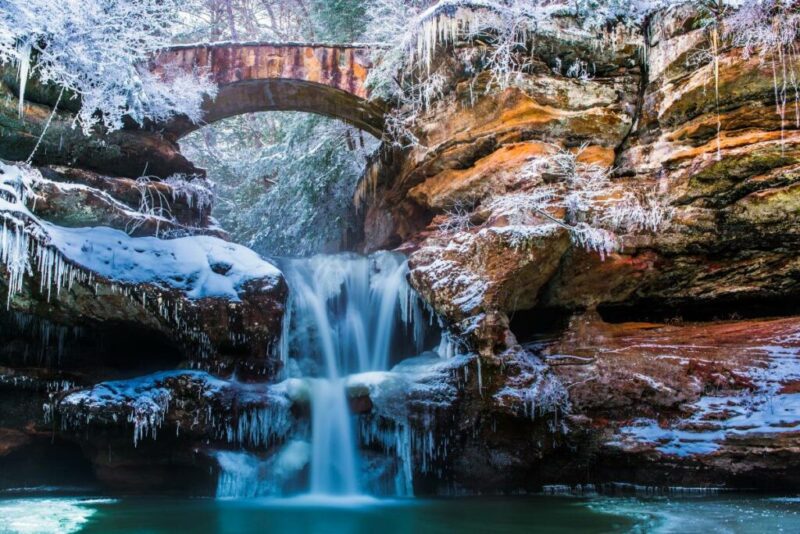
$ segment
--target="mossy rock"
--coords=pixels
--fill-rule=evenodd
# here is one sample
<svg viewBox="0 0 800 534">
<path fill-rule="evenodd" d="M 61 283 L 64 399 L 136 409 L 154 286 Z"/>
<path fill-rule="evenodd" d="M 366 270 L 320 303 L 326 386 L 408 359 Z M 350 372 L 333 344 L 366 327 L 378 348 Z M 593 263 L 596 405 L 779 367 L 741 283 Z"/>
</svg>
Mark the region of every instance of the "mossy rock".
<svg viewBox="0 0 800 534">
<path fill-rule="evenodd" d="M 778 189 L 754 193 L 740 200 L 730 211 L 730 215 L 736 219 L 755 225 L 772 225 L 779 224 L 785 233 L 795 230 L 794 234 L 800 231 L 800 183 Z"/>
<path fill-rule="evenodd" d="M 705 198 L 709 205 L 719 207 L 729 204 L 751 193 L 771 187 L 782 186 L 797 181 L 798 175 L 791 167 L 800 164 L 800 156 L 795 145 L 782 150 L 780 146 L 772 145 L 767 148 L 743 154 L 726 155 L 689 179 L 689 192 L 679 203 L 687 204 L 699 198 Z M 775 170 L 786 168 L 785 173 L 775 173 Z"/>
</svg>

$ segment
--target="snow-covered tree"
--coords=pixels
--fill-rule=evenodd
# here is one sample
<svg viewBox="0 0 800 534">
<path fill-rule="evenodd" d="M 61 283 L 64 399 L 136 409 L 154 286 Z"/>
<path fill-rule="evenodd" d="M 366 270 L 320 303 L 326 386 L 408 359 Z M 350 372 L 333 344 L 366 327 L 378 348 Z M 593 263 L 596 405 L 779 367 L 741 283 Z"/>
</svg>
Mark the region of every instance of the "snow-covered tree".
<svg viewBox="0 0 800 534">
<path fill-rule="evenodd" d="M 309 10 L 308 0 L 185 0 L 179 4 L 180 14 L 177 38 L 184 42 L 208 41 L 208 42 L 253 40 L 282 42 L 303 40 L 313 33 L 313 23 Z"/>
<path fill-rule="evenodd" d="M 306 255 L 339 246 L 344 234 L 356 227 L 352 200 L 358 179 L 365 165 L 366 157 L 377 147 L 375 139 L 341 122 L 309 114 L 286 112 L 271 112 L 262 114 L 232 118 L 206 127 L 181 142 L 188 156 L 209 171 L 209 175 L 216 183 L 217 198 L 214 215 L 237 240 L 262 253 L 282 255 Z"/>
<path fill-rule="evenodd" d="M 285 112 L 271 112 L 233 117 L 205 127 L 183 139 L 181 145 L 190 158 L 208 171 L 208 175 L 216 184 L 216 201 L 213 214 L 237 241 L 245 243 L 263 253 L 286 255 L 306 255 L 335 247 L 348 231 L 355 229 L 356 220 L 352 200 L 357 181 L 364 168 L 366 155 L 376 148 L 376 140 L 338 121 L 309 114 Z M 185 32 L 178 37 L 182 40 L 205 41 L 232 39 L 240 40 L 353 42 L 359 39 L 365 26 L 364 17 L 365 2 L 358 0 L 190 0 L 184 6 L 182 16 Z M 226 16 L 230 6 L 231 17 Z"/>
<path fill-rule="evenodd" d="M 109 130 L 121 129 L 125 116 L 141 124 L 146 118 L 158 121 L 180 114 L 199 121 L 201 103 L 205 96 L 215 96 L 216 88 L 200 72 L 168 71 L 156 76 L 147 69 L 147 63 L 158 51 L 170 44 L 178 19 L 178 0 L 0 0 L 0 63 L 15 63 L 19 70 L 20 95 L 24 96 L 26 82 L 30 77 L 62 87 L 62 97 L 80 99 L 80 109 L 76 119 L 86 134 L 99 124 Z"/>
<path fill-rule="evenodd" d="M 314 25 L 314 35 L 317 40 L 329 42 L 346 42 L 351 43 L 357 41 L 363 35 L 367 3 L 362 0 L 312 0 L 310 10 L 311 18 Z"/>
</svg>

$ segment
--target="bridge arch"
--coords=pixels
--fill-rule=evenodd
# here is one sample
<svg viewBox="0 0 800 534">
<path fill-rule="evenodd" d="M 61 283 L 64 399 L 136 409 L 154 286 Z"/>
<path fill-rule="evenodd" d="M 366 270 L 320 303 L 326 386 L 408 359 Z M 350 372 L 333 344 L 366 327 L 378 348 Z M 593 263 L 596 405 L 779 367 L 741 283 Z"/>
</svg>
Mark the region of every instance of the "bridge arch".
<svg viewBox="0 0 800 534">
<path fill-rule="evenodd" d="M 251 43 L 219 43 L 178 46 L 161 52 L 151 63 L 151 69 L 157 73 L 173 69 L 207 71 L 220 90 L 215 100 L 207 99 L 203 106 L 204 115 L 202 123 L 194 124 L 185 118 L 178 118 L 156 127 L 167 135 L 176 140 L 207 124 L 236 115 L 265 111 L 301 111 L 315 113 L 342 120 L 379 137 L 383 129 L 384 107 L 380 104 L 369 100 L 366 78 L 372 66 L 368 48 L 342 45 Z"/>
</svg>

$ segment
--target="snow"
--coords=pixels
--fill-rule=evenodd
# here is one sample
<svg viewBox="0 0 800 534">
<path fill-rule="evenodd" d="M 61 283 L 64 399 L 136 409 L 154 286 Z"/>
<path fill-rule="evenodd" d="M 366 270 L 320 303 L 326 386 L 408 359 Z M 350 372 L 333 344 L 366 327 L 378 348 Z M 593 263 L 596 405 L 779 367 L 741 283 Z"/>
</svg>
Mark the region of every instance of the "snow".
<svg viewBox="0 0 800 534">
<path fill-rule="evenodd" d="M 521 73 L 529 66 L 529 59 L 518 51 L 527 47 L 533 33 L 550 34 L 567 31 L 558 23 L 559 15 L 579 13 L 583 27 L 567 30 L 572 34 L 579 34 L 581 38 L 597 40 L 597 32 L 610 39 L 617 30 L 608 31 L 607 25 L 615 25 L 621 20 L 630 25 L 638 24 L 653 10 L 668 3 L 660 0 L 589 2 L 585 0 L 572 1 L 516 0 L 440 0 L 424 10 L 416 10 L 405 2 L 394 0 L 378 0 L 373 3 L 369 11 L 372 21 L 367 32 L 370 39 L 391 44 L 369 75 L 369 83 L 375 95 L 383 98 L 394 97 L 410 109 L 406 117 L 412 117 L 429 105 L 411 93 L 425 93 L 418 88 L 427 85 L 436 73 L 432 71 L 434 55 L 439 46 L 490 34 L 494 36 L 492 46 L 480 51 L 482 69 L 492 74 L 486 90 L 502 90 L 519 81 Z M 575 60 L 568 70 L 574 77 L 586 77 L 588 63 Z M 395 82 L 397 72 L 403 72 L 400 84 Z M 409 91 L 404 85 L 416 87 L 418 91 Z"/>
<path fill-rule="evenodd" d="M 104 227 L 70 229 L 43 223 L 51 244 L 68 260 L 107 279 L 117 282 L 137 284 L 152 284 L 165 288 L 172 288 L 184 291 L 190 299 L 214 297 L 238 301 L 244 284 L 249 280 L 269 278 L 275 284 L 281 275 L 278 269 L 249 249 L 208 236 L 194 236 L 168 240 L 151 237 L 132 238 L 122 231 Z M 225 270 L 224 275 L 214 270 Z"/>
<path fill-rule="evenodd" d="M 519 172 L 520 177 L 534 188 L 527 191 L 501 195 L 489 199 L 485 206 L 496 216 L 504 216 L 510 226 L 491 230 L 508 237 L 512 247 L 521 248 L 536 238 L 551 234 L 559 227 L 567 230 L 574 244 L 590 251 L 596 251 L 602 258 L 622 248 L 622 241 L 615 232 L 637 233 L 646 232 L 655 233 L 669 221 L 673 212 L 655 190 L 635 191 L 628 190 L 610 180 L 611 168 L 580 162 L 580 156 L 585 147 L 581 147 L 575 152 L 559 149 L 548 155 L 532 159 Z M 559 178 L 556 182 L 546 185 L 541 177 L 545 174 Z M 562 211 L 564 216 L 555 216 Z"/>
<path fill-rule="evenodd" d="M 764 356 L 765 362 L 753 361 L 754 367 L 748 370 L 747 376 L 755 386 L 755 390 L 723 395 L 706 395 L 686 408 L 693 412 L 690 416 L 667 426 L 660 426 L 657 421 L 650 419 L 638 419 L 619 431 L 619 439 L 610 444 L 625 448 L 648 444 L 665 454 L 683 457 L 709 454 L 719 450 L 727 440 L 740 437 L 777 434 L 800 431 L 800 393 L 781 393 L 782 384 L 800 380 L 800 348 L 777 344 L 751 348 Z M 796 334 L 780 341 L 795 342 Z"/>
<path fill-rule="evenodd" d="M 42 289 L 49 291 L 54 286 L 58 292 L 78 278 L 86 278 L 86 272 L 114 282 L 129 284 L 151 284 L 166 289 L 180 289 L 189 299 L 222 298 L 237 301 L 246 283 L 253 280 L 262 280 L 264 291 L 278 283 L 281 273 L 275 266 L 247 248 L 208 236 L 192 236 L 169 240 L 152 237 L 132 237 L 122 231 L 106 227 L 65 228 L 40 220 L 27 206 L 32 198 L 32 184 L 45 179 L 33 168 L 21 165 L 8 165 L 0 163 L 0 265 L 4 265 L 9 273 L 9 301 L 21 289 L 24 277 L 32 274 L 34 263 L 42 279 Z"/>
<path fill-rule="evenodd" d="M 454 296 L 449 301 L 466 314 L 473 314 L 481 307 L 486 292 L 489 288 L 488 282 L 477 274 L 462 270 L 458 262 L 442 258 L 438 258 L 426 265 L 419 265 L 415 267 L 415 276 L 425 276 L 431 283 L 431 291 L 434 295 L 441 290 Z"/>
<path fill-rule="evenodd" d="M 459 9 L 486 9 L 494 11 L 498 11 L 502 10 L 504 6 L 498 2 L 487 0 L 442 0 L 432 5 L 418 16 L 418 20 L 423 21 L 429 20 L 435 16 L 451 13 Z"/>
<path fill-rule="evenodd" d="M 539 225 L 513 225 L 498 227 L 491 227 L 480 230 L 480 234 L 496 234 L 503 237 L 508 244 L 515 249 L 522 249 L 539 239 L 554 235 L 558 229 L 558 225 L 554 224 L 547 223 Z"/>
</svg>

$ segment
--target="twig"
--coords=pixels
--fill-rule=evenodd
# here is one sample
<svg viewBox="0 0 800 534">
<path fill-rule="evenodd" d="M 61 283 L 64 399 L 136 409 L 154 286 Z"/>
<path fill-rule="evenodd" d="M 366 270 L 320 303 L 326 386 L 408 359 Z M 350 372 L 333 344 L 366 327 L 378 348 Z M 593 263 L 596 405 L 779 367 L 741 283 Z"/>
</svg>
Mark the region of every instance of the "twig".
<svg viewBox="0 0 800 534">
<path fill-rule="evenodd" d="M 53 118 L 57 111 L 57 109 L 64 92 L 64 88 L 62 87 L 58 97 L 53 107 L 52 111 L 47 120 L 45 124 L 41 134 L 38 139 L 37 142 L 28 158 L 26 160 L 25 164 L 30 164 L 32 161 L 46 133 L 46 132 L 50 125 Z"/>
</svg>

